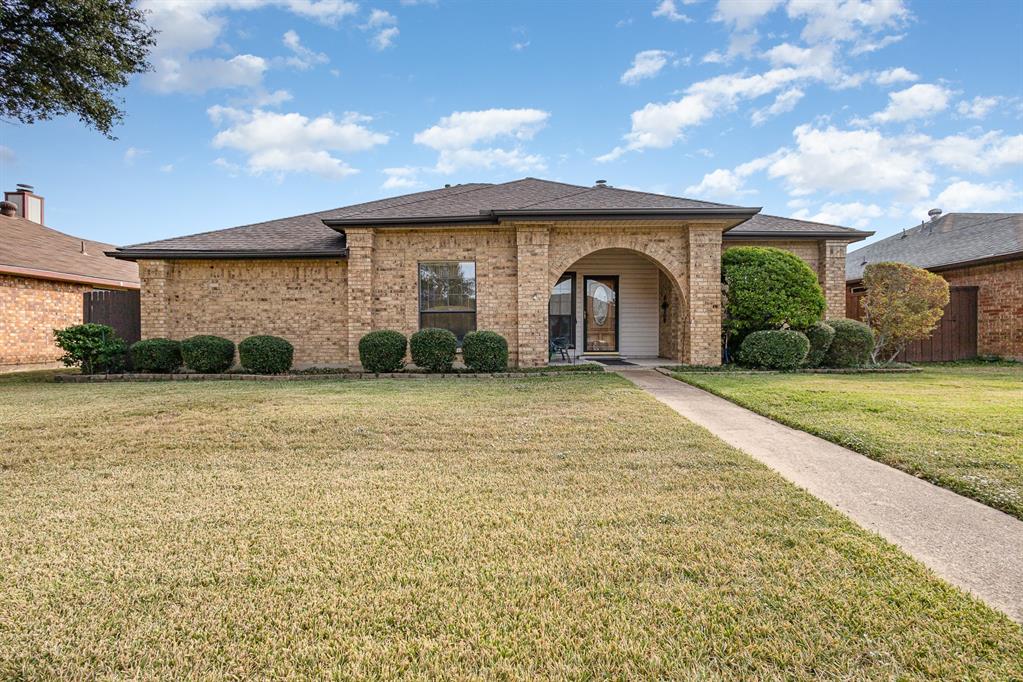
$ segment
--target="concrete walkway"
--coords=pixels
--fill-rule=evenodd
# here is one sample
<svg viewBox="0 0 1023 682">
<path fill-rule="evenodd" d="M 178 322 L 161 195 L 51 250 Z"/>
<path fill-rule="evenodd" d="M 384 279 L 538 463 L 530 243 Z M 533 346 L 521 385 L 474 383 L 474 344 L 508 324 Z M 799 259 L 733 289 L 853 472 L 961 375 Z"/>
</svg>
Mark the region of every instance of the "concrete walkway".
<svg viewBox="0 0 1023 682">
<path fill-rule="evenodd" d="M 636 369 L 618 372 L 688 419 L 704 427 L 734 447 L 739 448 L 864 526 L 893 542 L 948 581 L 968 591 L 1019 622 L 1023 622 L 1023 522 L 1015 518 L 812 435 L 782 425 L 718 397 L 649 369 Z"/>
</svg>

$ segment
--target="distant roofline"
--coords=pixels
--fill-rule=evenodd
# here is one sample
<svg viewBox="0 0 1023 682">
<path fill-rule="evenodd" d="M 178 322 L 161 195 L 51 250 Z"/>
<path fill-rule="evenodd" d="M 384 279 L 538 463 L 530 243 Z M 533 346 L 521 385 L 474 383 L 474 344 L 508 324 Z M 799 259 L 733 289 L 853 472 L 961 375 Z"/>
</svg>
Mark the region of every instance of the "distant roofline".
<svg viewBox="0 0 1023 682">
<path fill-rule="evenodd" d="M 0 274 L 16 275 L 29 278 L 71 282 L 115 287 L 136 290 L 140 288 L 140 282 L 92 276 L 87 275 L 20 266 L 0 264 Z"/>
<path fill-rule="evenodd" d="M 176 260 L 180 259 L 197 260 L 230 259 L 334 258 L 348 258 L 348 249 L 328 250 L 259 250 L 247 249 L 225 250 L 147 249 L 135 249 L 126 247 L 104 252 L 108 256 L 122 260 L 153 259 L 169 259 Z"/>
<path fill-rule="evenodd" d="M 801 238 L 847 238 L 851 241 L 858 241 L 872 236 L 876 232 L 856 230 L 851 228 L 829 231 L 825 230 L 813 231 L 737 231 L 732 231 L 741 226 L 737 226 L 725 232 L 723 239 L 761 238 L 790 240 Z"/>
<path fill-rule="evenodd" d="M 987 256 L 961 261 L 952 262 L 926 266 L 922 265 L 916 265 L 913 267 L 918 267 L 933 272 L 940 272 L 979 265 L 992 264 L 1019 259 L 1023 259 L 1023 251 L 1016 251 L 1007 253 Z M 863 275 L 855 278 L 846 279 L 847 284 L 854 284 L 862 281 Z M 877 263 L 888 262 L 903 262 L 893 258 L 877 261 Z M 854 256 L 854 252 L 847 256 Z M 877 264 L 875 263 L 869 263 L 866 265 Z"/>
</svg>

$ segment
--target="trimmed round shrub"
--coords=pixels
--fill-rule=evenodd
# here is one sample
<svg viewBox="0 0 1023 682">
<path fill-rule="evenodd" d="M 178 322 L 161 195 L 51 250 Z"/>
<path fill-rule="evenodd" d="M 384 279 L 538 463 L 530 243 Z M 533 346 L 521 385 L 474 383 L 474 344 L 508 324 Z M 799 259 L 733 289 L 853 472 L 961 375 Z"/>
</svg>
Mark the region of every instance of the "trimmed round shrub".
<svg viewBox="0 0 1023 682">
<path fill-rule="evenodd" d="M 468 368 L 476 372 L 501 372 L 507 370 L 508 360 L 508 345 L 506 339 L 501 335 L 491 331 L 474 331 L 466 334 L 463 340 L 462 349 L 464 362 Z"/>
<path fill-rule="evenodd" d="M 835 329 L 825 322 L 820 322 L 804 331 L 810 343 L 810 349 L 804 364 L 808 367 L 818 367 L 823 361 L 826 353 L 832 342 L 835 335 Z"/>
<path fill-rule="evenodd" d="M 835 331 L 835 335 L 824 357 L 824 366 L 840 368 L 861 366 L 869 364 L 874 344 L 874 339 L 871 329 L 864 323 L 849 319 L 836 319 L 826 321 Z"/>
<path fill-rule="evenodd" d="M 235 345 L 231 340 L 222 337 L 211 335 L 198 335 L 186 339 L 181 342 L 181 354 L 184 365 L 195 372 L 207 374 L 212 373 L 221 373 L 230 368 L 234 361 Z"/>
<path fill-rule="evenodd" d="M 796 329 L 807 329 L 822 319 L 826 308 L 824 296 L 815 273 L 802 259 L 787 251 L 770 247 L 733 247 L 726 250 L 722 256 L 722 280 L 727 287 L 724 328 L 735 341 L 740 341 L 747 334 L 754 331 L 780 328 L 786 326 Z"/>
<path fill-rule="evenodd" d="M 181 346 L 180 342 L 165 338 L 152 338 L 138 341 L 130 347 L 130 354 L 134 369 L 139 372 L 158 373 L 173 373 L 182 365 Z"/>
<path fill-rule="evenodd" d="M 457 337 L 449 330 L 434 328 L 427 328 L 414 333 L 411 337 L 409 343 L 412 360 L 415 365 L 429 372 L 443 372 L 450 371 L 456 356 L 457 348 Z"/>
<path fill-rule="evenodd" d="M 254 373 L 263 374 L 280 374 L 288 371 L 292 366 L 294 351 L 292 344 L 283 338 L 270 335 L 255 335 L 247 338 L 238 344 L 239 361 L 242 367 Z"/>
<path fill-rule="evenodd" d="M 769 369 L 788 370 L 797 368 L 804 362 L 810 349 L 810 342 L 806 335 L 794 330 L 764 330 L 751 333 L 745 337 L 740 346 L 738 357 L 740 364 L 748 367 Z"/>
<path fill-rule="evenodd" d="M 359 351 L 360 363 L 366 371 L 376 373 L 388 373 L 398 371 L 403 368 L 407 344 L 406 337 L 397 331 L 391 330 L 377 330 L 364 335 L 359 342 Z"/>
</svg>

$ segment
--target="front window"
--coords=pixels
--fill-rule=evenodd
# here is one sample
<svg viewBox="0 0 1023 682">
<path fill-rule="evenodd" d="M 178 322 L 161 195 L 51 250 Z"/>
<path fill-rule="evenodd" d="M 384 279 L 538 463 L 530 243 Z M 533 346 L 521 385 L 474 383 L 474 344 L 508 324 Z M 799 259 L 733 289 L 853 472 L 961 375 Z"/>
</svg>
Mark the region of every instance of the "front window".
<svg viewBox="0 0 1023 682">
<path fill-rule="evenodd" d="M 420 328 L 439 328 L 449 330 L 455 334 L 460 345 L 465 334 L 476 329 L 476 274 L 474 262 L 438 261 L 436 262 L 420 262 L 419 267 L 419 298 Z"/>
<path fill-rule="evenodd" d="M 570 272 L 563 274 L 553 289 L 549 302 L 549 336 L 551 344 L 557 347 L 575 348 L 575 274 Z"/>
</svg>

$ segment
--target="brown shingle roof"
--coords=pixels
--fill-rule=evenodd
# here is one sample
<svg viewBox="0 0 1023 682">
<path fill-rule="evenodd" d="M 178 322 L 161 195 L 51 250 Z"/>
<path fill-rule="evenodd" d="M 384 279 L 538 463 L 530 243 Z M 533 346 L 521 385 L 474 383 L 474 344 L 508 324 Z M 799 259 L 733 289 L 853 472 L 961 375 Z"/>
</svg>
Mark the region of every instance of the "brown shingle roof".
<svg viewBox="0 0 1023 682">
<path fill-rule="evenodd" d="M 118 253 L 123 257 L 257 257 L 261 255 L 345 255 L 344 225 L 461 222 L 496 223 L 499 216 L 525 212 L 566 216 L 574 212 L 594 216 L 603 213 L 619 216 L 647 211 L 653 214 L 685 215 L 691 212 L 735 215 L 739 221 L 760 209 L 749 208 L 609 187 L 587 187 L 532 178 L 498 184 L 478 183 L 458 185 L 378 200 L 287 218 L 125 247 Z M 856 238 L 868 234 L 846 228 L 766 216 L 755 224 L 760 232 L 828 233 Z"/>
<path fill-rule="evenodd" d="M 870 263 L 895 261 L 926 268 L 937 268 L 968 262 L 1002 257 L 1023 253 L 1023 213 L 950 213 L 936 219 L 848 253 L 846 264 L 847 282 L 862 279 L 864 267 Z"/>
<path fill-rule="evenodd" d="M 758 214 L 738 226 L 728 231 L 727 235 L 732 238 L 747 235 L 771 235 L 775 234 L 816 235 L 826 235 L 838 238 L 845 236 L 855 239 L 861 239 L 874 233 L 846 227 L 764 214 Z"/>
<path fill-rule="evenodd" d="M 115 259 L 105 255 L 105 251 L 112 249 L 111 245 L 72 236 L 19 217 L 0 216 L 0 272 L 25 275 L 40 278 L 134 288 L 139 286 L 138 266 L 134 263 Z"/>
</svg>

